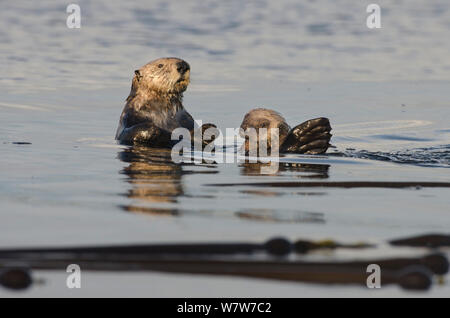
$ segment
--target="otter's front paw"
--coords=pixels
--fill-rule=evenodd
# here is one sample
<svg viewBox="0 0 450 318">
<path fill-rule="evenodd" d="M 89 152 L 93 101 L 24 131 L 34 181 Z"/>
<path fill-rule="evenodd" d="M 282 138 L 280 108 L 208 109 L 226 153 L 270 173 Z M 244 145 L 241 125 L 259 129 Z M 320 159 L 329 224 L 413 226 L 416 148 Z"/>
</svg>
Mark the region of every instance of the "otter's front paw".
<svg viewBox="0 0 450 318">
<path fill-rule="evenodd" d="M 330 145 L 330 140 L 332 136 L 330 133 L 331 127 L 329 120 L 323 117 L 321 118 L 311 119 L 293 128 L 289 133 L 283 144 L 282 149 L 283 152 L 289 152 L 305 154 L 320 154 L 325 153 Z"/>
<path fill-rule="evenodd" d="M 203 124 L 201 127 L 191 131 L 192 142 L 195 144 L 195 138 L 197 138 L 201 136 L 201 140 L 202 148 L 214 141 L 215 139 L 220 133 L 215 124 L 207 123 L 207 124 Z"/>
<path fill-rule="evenodd" d="M 121 133 L 118 138 L 122 144 L 135 145 L 144 145 L 154 147 L 169 147 L 171 143 L 171 137 L 170 133 L 157 127 L 152 124 L 148 123 L 141 123 L 125 129 Z"/>
</svg>

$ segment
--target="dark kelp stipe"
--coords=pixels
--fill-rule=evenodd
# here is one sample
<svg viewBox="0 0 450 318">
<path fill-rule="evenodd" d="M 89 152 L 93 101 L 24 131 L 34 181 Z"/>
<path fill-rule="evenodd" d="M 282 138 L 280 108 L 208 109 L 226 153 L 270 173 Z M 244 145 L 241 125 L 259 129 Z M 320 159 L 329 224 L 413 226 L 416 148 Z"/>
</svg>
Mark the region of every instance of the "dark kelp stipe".
<svg viewBox="0 0 450 318">
<path fill-rule="evenodd" d="M 275 238 L 263 243 L 218 243 L 156 244 L 56 248 L 0 249 L 0 284 L 6 288 L 25 289 L 32 284 L 31 270 L 59 270 L 72 263 L 76 263 L 85 270 L 110 271 L 151 271 L 193 274 L 227 275 L 326 284 L 350 284 L 365 285 L 367 277 L 366 267 L 370 264 L 378 264 L 383 270 L 383 285 L 396 284 L 406 289 L 426 290 L 431 287 L 433 275 L 443 275 L 448 272 L 449 264 L 446 255 L 437 251 L 430 253 L 420 253 L 413 257 L 401 257 L 374 259 L 358 259 L 347 261 L 309 261 L 298 258 L 286 257 L 294 253 L 303 255 L 315 250 L 344 248 L 359 249 L 376 248 L 376 245 L 365 243 L 343 244 L 329 240 L 316 242 L 305 240 L 299 240 L 293 243 L 283 238 Z M 434 247 L 449 246 L 449 235 L 425 235 L 405 239 L 389 241 L 392 245 L 415 246 L 430 246 Z M 14 266 L 18 263 L 24 264 L 20 267 Z"/>
</svg>

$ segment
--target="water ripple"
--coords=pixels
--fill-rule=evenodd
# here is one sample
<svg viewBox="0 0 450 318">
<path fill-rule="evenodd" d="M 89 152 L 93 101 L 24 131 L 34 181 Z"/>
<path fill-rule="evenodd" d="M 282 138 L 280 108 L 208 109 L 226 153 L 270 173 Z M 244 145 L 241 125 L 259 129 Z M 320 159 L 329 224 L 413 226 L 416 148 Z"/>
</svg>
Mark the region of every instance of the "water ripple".
<svg viewBox="0 0 450 318">
<path fill-rule="evenodd" d="M 450 145 L 439 146 L 426 148 L 418 148 L 409 150 L 392 152 L 374 152 L 363 150 L 356 151 L 354 150 L 345 150 L 344 155 L 348 157 L 386 161 L 404 164 L 411 164 L 421 166 L 450 168 Z"/>
</svg>

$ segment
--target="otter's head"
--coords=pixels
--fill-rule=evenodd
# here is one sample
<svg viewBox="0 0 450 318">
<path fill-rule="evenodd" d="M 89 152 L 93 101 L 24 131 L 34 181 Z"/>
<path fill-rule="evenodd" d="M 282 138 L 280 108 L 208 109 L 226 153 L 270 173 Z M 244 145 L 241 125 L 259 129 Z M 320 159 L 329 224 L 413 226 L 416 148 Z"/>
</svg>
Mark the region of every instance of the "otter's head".
<svg viewBox="0 0 450 318">
<path fill-rule="evenodd" d="M 148 63 L 139 69 L 135 71 L 135 75 L 133 79 L 131 92 L 130 95 L 135 95 L 139 93 L 147 94 L 151 92 L 164 95 L 165 94 L 182 94 L 186 89 L 190 80 L 190 67 L 188 63 L 181 59 L 175 58 L 161 58 Z"/>
<path fill-rule="evenodd" d="M 244 133 L 249 128 L 255 129 L 257 139 L 259 143 L 253 146 L 258 146 L 261 144 L 265 144 L 269 150 L 272 146 L 271 135 L 277 131 L 272 131 L 273 128 L 278 129 L 278 146 L 282 145 L 290 130 L 290 128 L 283 116 L 277 112 L 270 109 L 260 108 L 256 108 L 246 114 L 243 121 L 240 126 L 242 130 L 240 132 L 241 137 L 245 138 L 244 148 L 247 153 L 250 149 L 250 137 Z M 266 134 L 260 134 L 260 129 L 262 128 L 266 129 Z"/>
</svg>

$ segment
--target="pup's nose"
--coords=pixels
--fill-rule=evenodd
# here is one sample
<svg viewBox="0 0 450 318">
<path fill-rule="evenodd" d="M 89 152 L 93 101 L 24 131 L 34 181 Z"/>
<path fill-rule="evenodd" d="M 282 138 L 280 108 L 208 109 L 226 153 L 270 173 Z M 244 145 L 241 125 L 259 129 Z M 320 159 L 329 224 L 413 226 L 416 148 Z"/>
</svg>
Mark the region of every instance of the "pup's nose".
<svg viewBox="0 0 450 318">
<path fill-rule="evenodd" d="M 184 61 L 181 61 L 177 63 L 177 69 L 180 74 L 184 74 L 186 71 L 190 69 L 190 68 L 189 64 Z"/>
</svg>

